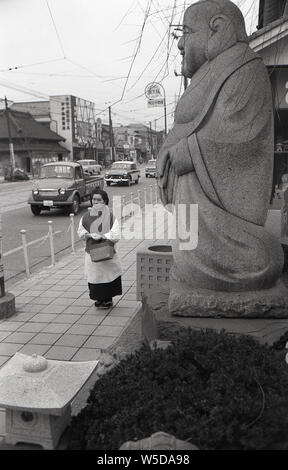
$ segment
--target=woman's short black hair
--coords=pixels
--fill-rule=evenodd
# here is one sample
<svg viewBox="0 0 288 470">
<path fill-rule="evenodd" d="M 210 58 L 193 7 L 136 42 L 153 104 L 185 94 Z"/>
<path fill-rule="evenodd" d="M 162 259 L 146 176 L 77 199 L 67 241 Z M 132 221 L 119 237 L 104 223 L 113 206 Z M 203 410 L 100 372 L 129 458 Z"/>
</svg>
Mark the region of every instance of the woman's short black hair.
<svg viewBox="0 0 288 470">
<path fill-rule="evenodd" d="M 106 191 L 99 189 L 101 188 L 97 188 L 93 190 L 91 196 L 91 200 L 95 194 L 97 194 L 101 195 L 103 200 L 106 205 L 110 204 L 109 203 L 109 199 L 108 195 Z"/>
</svg>

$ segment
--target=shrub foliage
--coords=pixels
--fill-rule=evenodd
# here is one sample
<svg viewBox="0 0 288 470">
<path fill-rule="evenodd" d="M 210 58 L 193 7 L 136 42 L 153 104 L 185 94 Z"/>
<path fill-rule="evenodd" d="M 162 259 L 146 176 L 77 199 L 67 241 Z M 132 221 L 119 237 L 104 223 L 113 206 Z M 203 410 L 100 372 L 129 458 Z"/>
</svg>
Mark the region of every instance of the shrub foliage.
<svg viewBox="0 0 288 470">
<path fill-rule="evenodd" d="M 77 416 L 72 419 L 70 449 L 90 449 L 107 450 L 118 449 L 125 441 L 143 439 L 158 431 L 163 431 L 171 434 L 182 440 L 187 440 L 202 449 L 232 450 L 265 449 L 286 449 L 288 441 L 288 367 L 284 360 L 272 349 L 265 345 L 261 345 L 248 336 L 235 337 L 224 332 L 188 330 L 178 336 L 174 343 L 166 349 L 152 350 L 146 345 L 124 360 L 98 380 L 90 394 L 87 405 Z"/>
</svg>

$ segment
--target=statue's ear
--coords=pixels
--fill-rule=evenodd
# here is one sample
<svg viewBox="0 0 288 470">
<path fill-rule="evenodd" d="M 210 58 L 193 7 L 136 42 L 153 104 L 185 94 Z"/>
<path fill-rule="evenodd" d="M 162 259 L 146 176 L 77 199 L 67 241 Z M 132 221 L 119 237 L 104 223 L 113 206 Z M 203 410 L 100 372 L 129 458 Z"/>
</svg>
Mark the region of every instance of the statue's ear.
<svg viewBox="0 0 288 470">
<path fill-rule="evenodd" d="M 207 51 L 207 59 L 210 60 L 217 56 L 226 49 L 234 45 L 237 41 L 237 37 L 235 29 L 233 24 L 229 18 L 225 15 L 221 14 L 217 14 L 211 18 L 209 22 L 210 32 L 208 40 Z"/>
</svg>

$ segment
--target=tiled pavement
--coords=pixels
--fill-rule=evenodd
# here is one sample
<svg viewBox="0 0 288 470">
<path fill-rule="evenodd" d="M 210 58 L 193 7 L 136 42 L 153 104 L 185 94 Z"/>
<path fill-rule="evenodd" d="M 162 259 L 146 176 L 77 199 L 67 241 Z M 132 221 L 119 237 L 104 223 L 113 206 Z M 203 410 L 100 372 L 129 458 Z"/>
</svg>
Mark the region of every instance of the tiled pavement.
<svg viewBox="0 0 288 470">
<path fill-rule="evenodd" d="M 16 314 L 8 319 L 0 320 L 0 365 L 4 364 L 16 351 L 28 354 L 35 353 L 43 355 L 48 359 L 68 360 L 77 361 L 97 359 L 102 349 L 108 348 L 121 333 L 133 315 L 139 304 L 136 300 L 136 269 L 135 265 L 137 242 L 133 243 L 119 242 L 119 255 L 125 258 L 122 262 L 123 272 L 122 280 L 123 288 L 123 295 L 114 298 L 114 307 L 109 310 L 96 309 L 93 301 L 89 299 L 87 288 L 87 282 L 83 277 L 83 248 L 74 254 L 67 257 L 52 268 L 48 268 L 30 280 L 19 282 L 11 291 L 16 297 Z"/>
<path fill-rule="evenodd" d="M 42 355 L 48 359 L 74 361 L 96 360 L 100 355 L 102 350 L 108 348 L 118 339 L 135 316 L 141 304 L 136 301 L 136 250 L 155 243 L 151 236 L 149 240 L 127 240 L 121 239 L 117 245 L 117 251 L 120 258 L 123 271 L 122 280 L 123 296 L 114 297 L 114 307 L 108 310 L 96 309 L 93 301 L 89 299 L 88 293 L 87 282 L 84 278 L 84 246 L 75 253 L 67 256 L 54 266 L 47 268 L 30 279 L 18 282 L 10 291 L 15 295 L 16 303 L 16 314 L 7 319 L 0 320 L 0 368 L 17 352 Z M 0 410 L 0 442 L 4 432 L 4 410 Z"/>
</svg>

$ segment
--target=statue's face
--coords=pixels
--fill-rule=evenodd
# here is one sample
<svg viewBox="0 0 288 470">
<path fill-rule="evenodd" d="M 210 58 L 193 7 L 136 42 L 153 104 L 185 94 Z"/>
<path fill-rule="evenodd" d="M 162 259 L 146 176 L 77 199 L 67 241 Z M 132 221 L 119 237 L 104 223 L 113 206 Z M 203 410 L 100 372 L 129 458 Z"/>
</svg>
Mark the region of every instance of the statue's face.
<svg viewBox="0 0 288 470">
<path fill-rule="evenodd" d="M 196 71 L 207 61 L 206 52 L 209 30 L 208 20 L 201 7 L 196 7 L 191 7 L 185 12 L 183 24 L 183 35 L 178 43 L 178 47 L 183 56 L 182 65 L 182 74 L 190 79 Z"/>
</svg>

